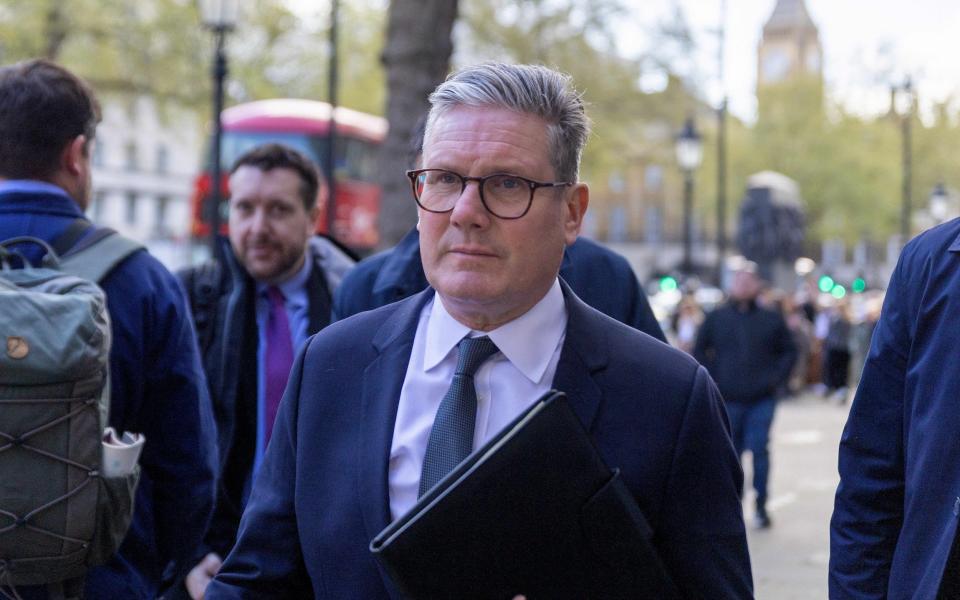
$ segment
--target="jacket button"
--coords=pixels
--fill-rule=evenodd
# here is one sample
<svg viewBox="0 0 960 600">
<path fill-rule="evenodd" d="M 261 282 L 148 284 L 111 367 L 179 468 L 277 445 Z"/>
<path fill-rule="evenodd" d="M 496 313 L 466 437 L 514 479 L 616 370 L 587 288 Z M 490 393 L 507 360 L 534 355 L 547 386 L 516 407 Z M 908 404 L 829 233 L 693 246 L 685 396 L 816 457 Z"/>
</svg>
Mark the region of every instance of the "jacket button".
<svg viewBox="0 0 960 600">
<path fill-rule="evenodd" d="M 960 497 L 957 497 L 954 504 L 953 511 L 954 516 L 960 516 Z"/>
</svg>

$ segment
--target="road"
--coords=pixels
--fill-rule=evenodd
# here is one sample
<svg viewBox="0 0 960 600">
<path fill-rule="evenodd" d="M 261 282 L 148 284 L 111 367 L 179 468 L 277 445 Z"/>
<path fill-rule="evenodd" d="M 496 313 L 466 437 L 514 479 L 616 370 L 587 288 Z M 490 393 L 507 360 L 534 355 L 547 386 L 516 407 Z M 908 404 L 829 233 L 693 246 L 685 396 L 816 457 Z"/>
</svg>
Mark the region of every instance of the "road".
<svg viewBox="0 0 960 600">
<path fill-rule="evenodd" d="M 773 428 L 771 447 L 771 468 L 768 506 L 773 524 L 769 530 L 755 530 L 751 527 L 753 514 L 752 490 L 745 495 L 744 513 L 748 526 L 748 540 L 752 562 L 756 597 L 760 600 L 822 600 L 827 598 L 827 569 L 829 554 L 829 520 L 832 510 L 833 498 L 839 478 L 837 472 L 837 451 L 840 436 L 850 404 L 839 405 L 810 394 L 793 400 L 782 401 L 778 407 Z M 750 473 L 750 460 L 748 454 L 743 461 L 749 489 Z"/>
</svg>

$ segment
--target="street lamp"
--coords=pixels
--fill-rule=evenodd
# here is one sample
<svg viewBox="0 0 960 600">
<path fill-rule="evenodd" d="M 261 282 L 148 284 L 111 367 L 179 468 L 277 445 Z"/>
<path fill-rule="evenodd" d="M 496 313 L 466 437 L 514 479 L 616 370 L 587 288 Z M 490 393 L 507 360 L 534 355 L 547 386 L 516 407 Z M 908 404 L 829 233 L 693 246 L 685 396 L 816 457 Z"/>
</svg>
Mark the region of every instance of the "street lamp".
<svg viewBox="0 0 960 600">
<path fill-rule="evenodd" d="M 912 230 L 911 223 L 912 201 L 911 195 L 912 181 L 912 136 L 911 132 L 912 120 L 915 102 L 912 80 L 908 76 L 902 84 L 891 86 L 892 109 L 901 118 L 902 154 L 902 185 L 901 192 L 902 196 L 901 215 L 901 246 L 909 240 Z"/>
<path fill-rule="evenodd" d="M 221 154 L 222 132 L 221 113 L 223 109 L 223 84 L 228 72 L 224 46 L 225 36 L 236 24 L 239 8 L 239 0 L 199 0 L 202 25 L 213 32 L 215 37 L 215 55 L 211 74 L 213 79 L 213 97 L 212 101 L 214 130 L 211 148 L 211 195 L 208 202 L 210 207 L 210 242 L 211 256 L 217 256 L 217 239 L 221 226 L 221 202 L 222 196 L 221 173 Z"/>
<path fill-rule="evenodd" d="M 676 140 L 676 151 L 677 161 L 684 175 L 683 233 L 683 259 L 680 270 L 688 275 L 692 269 L 692 215 L 693 193 L 693 173 L 701 163 L 703 155 L 702 139 L 699 133 L 695 128 L 692 117 L 688 117 L 683 128 Z"/>
</svg>

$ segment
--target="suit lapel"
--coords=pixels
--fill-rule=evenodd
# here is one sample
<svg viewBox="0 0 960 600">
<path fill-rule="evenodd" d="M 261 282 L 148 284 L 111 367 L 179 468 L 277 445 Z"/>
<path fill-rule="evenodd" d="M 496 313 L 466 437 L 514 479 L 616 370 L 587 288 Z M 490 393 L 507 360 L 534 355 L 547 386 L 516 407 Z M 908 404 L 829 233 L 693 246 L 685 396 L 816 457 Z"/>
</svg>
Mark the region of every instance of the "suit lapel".
<svg viewBox="0 0 960 600">
<path fill-rule="evenodd" d="M 608 360 L 605 342 L 597 337 L 599 332 L 604 330 L 596 324 L 599 313 L 587 306 L 576 296 L 565 282 L 561 279 L 561 287 L 565 298 L 568 315 L 567 331 L 553 383 L 553 387 L 567 394 L 569 404 L 580 419 L 586 430 L 590 432 L 591 426 L 602 399 L 602 391 L 596 380 L 598 373 L 606 367 Z"/>
<path fill-rule="evenodd" d="M 364 524 L 369 539 L 373 539 L 390 522 L 388 479 L 389 457 L 400 392 L 405 376 L 421 310 L 434 293 L 431 288 L 403 302 L 394 314 L 386 320 L 374 337 L 373 342 L 377 355 L 364 371 L 362 406 L 362 435 L 358 441 L 360 453 L 360 494 Z M 381 568 L 381 574 L 388 589 L 392 590 L 394 586 Z"/>
</svg>

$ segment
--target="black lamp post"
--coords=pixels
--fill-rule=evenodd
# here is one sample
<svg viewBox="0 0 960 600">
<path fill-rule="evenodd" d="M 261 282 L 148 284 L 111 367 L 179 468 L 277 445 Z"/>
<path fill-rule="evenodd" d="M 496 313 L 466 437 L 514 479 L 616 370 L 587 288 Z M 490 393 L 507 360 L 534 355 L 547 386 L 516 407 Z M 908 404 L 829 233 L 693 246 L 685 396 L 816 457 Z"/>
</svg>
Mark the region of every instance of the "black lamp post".
<svg viewBox="0 0 960 600">
<path fill-rule="evenodd" d="M 912 182 L 912 123 L 915 101 L 911 78 L 907 77 L 903 84 L 891 86 L 892 108 L 900 118 L 902 140 L 902 168 L 901 193 L 902 197 L 901 214 L 901 245 L 905 244 L 910 238 L 912 230 L 911 216 L 912 210 L 912 198 L 911 194 Z"/>
<path fill-rule="evenodd" d="M 686 274 L 690 273 L 693 267 L 692 254 L 692 231 L 693 177 L 694 172 L 701 163 L 703 155 L 702 139 L 699 133 L 695 128 L 692 117 L 688 117 L 683 128 L 676 140 L 676 154 L 678 163 L 684 175 L 683 233 L 683 257 L 681 265 L 681 271 Z"/>
<path fill-rule="evenodd" d="M 327 151 L 323 168 L 327 183 L 326 216 L 327 235 L 335 238 L 336 206 L 336 183 L 335 179 L 337 138 L 336 113 L 338 102 L 338 24 L 339 0 L 332 0 L 331 5 L 329 39 L 330 50 L 328 88 L 329 103 L 331 107 L 327 145 Z"/>
<path fill-rule="evenodd" d="M 221 114 L 224 102 L 223 85 L 228 72 L 226 56 L 224 50 L 225 34 L 235 26 L 239 7 L 239 0 L 200 0 L 201 19 L 204 27 L 212 31 L 215 37 L 215 56 L 211 74 L 213 79 L 213 99 L 212 103 L 214 128 L 211 149 L 211 193 L 208 201 L 210 209 L 210 244 L 211 256 L 215 256 L 217 251 L 217 237 L 221 228 L 221 203 L 222 197 L 221 174 L 221 155 L 222 129 Z"/>
</svg>

